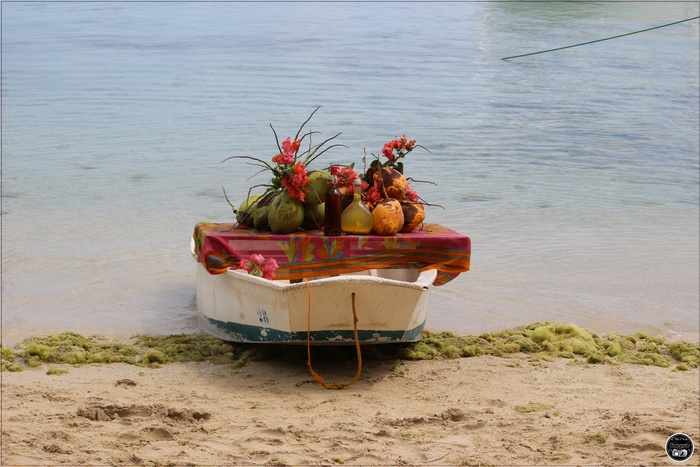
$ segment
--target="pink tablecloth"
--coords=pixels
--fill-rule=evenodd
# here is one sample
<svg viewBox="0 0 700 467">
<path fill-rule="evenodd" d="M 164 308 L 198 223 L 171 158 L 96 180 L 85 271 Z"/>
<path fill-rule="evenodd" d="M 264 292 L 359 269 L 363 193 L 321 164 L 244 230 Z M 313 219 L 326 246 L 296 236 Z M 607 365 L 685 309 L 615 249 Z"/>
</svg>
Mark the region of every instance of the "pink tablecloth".
<svg viewBox="0 0 700 467">
<path fill-rule="evenodd" d="M 378 268 L 394 267 L 409 263 L 417 263 L 422 269 L 437 269 L 439 273 L 433 285 L 443 285 L 470 268 L 471 242 L 469 237 L 437 224 L 424 224 L 423 228 L 409 233 L 390 236 L 369 235 L 365 236 L 345 235 L 334 237 L 324 236 L 322 231 L 311 231 L 280 235 L 248 229 L 234 229 L 234 224 L 220 223 L 197 223 L 194 230 L 195 254 L 211 274 L 223 273 L 229 268 L 237 266 L 241 259 L 248 258 L 253 254 L 260 254 L 267 258 L 274 258 L 279 266 L 276 272 L 276 278 L 289 280 L 333 275 Z"/>
</svg>

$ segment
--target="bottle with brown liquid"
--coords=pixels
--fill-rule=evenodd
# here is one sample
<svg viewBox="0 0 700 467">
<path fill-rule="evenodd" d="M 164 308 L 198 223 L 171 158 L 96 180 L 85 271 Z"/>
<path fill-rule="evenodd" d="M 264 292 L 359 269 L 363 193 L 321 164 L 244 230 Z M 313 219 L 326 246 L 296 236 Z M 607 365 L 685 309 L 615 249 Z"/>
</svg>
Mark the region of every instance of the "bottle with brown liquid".
<svg viewBox="0 0 700 467">
<path fill-rule="evenodd" d="M 344 232 L 348 234 L 359 235 L 366 235 L 372 230 L 373 222 L 373 215 L 361 200 L 361 179 L 356 179 L 353 186 L 354 192 L 352 203 L 344 210 L 341 216 L 341 227 Z"/>
<path fill-rule="evenodd" d="M 336 166 L 331 166 L 331 185 L 326 195 L 325 202 L 324 236 L 337 236 L 341 235 L 342 194 L 340 192 L 338 188 L 338 178 L 337 174 L 338 170 Z"/>
</svg>

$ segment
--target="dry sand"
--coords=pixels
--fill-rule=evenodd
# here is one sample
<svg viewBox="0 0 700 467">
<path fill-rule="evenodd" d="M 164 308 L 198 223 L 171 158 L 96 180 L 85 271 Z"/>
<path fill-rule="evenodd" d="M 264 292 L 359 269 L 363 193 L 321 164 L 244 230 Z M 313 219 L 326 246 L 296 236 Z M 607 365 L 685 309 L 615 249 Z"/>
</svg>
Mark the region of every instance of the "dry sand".
<svg viewBox="0 0 700 467">
<path fill-rule="evenodd" d="M 326 390 L 313 380 L 304 362 L 256 361 L 241 367 L 203 363 L 176 363 L 153 369 L 121 364 L 52 367 L 68 370 L 67 374 L 47 375 L 48 365 L 2 374 L 2 465 L 503 465 L 700 465 L 698 452 L 681 464 L 669 460 L 663 446 L 670 435 L 682 431 L 700 445 L 700 403 L 698 370 L 680 371 L 651 366 L 570 364 L 570 360 L 558 358 L 551 362 L 530 362 L 525 355 L 518 354 L 505 358 L 490 356 L 437 361 L 366 361 L 359 382 L 343 390 Z M 322 363 L 315 369 L 329 381 L 351 379 L 355 371 L 354 363 Z"/>
</svg>

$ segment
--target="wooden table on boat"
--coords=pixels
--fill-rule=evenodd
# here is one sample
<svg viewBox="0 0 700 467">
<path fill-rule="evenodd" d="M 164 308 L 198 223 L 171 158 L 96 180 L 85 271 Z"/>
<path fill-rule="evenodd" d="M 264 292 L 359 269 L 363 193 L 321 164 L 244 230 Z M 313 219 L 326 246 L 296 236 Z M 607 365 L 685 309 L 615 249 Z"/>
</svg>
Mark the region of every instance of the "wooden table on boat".
<svg viewBox="0 0 700 467">
<path fill-rule="evenodd" d="M 322 230 L 296 232 L 291 234 L 276 234 L 249 229 L 236 229 L 235 224 L 201 222 L 196 224 L 193 235 L 195 255 L 210 274 L 220 274 L 237 266 L 242 259 L 247 259 L 253 254 L 259 254 L 267 258 L 274 258 L 278 264 L 275 280 L 292 280 L 330 276 L 367 270 L 397 267 L 409 263 L 418 264 L 422 270 L 436 269 L 438 273 L 433 285 L 437 286 L 445 284 L 470 268 L 471 242 L 469 237 L 437 224 L 425 224 L 420 228 L 408 233 L 401 233 L 389 236 L 369 235 L 324 236 Z"/>
</svg>

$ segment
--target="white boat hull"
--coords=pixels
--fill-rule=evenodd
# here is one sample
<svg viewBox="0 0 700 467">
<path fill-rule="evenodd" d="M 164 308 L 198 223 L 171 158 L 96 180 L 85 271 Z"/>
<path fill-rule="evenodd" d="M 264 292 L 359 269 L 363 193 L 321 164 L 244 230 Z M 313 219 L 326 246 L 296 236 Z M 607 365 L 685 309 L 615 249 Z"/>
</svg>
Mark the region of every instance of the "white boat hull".
<svg viewBox="0 0 700 467">
<path fill-rule="evenodd" d="M 421 273 L 416 269 L 377 269 L 349 275 L 311 279 L 307 282 L 273 281 L 250 275 L 239 270 L 230 270 L 222 274 L 210 275 L 201 263 L 197 263 L 197 303 L 202 331 L 226 341 L 258 343 L 293 343 L 306 344 L 308 338 L 312 344 L 354 344 L 353 309 L 352 294 L 355 293 L 355 308 L 359 340 L 364 343 L 414 342 L 420 340 L 426 318 L 429 289 L 438 272 L 431 270 Z"/>
</svg>

